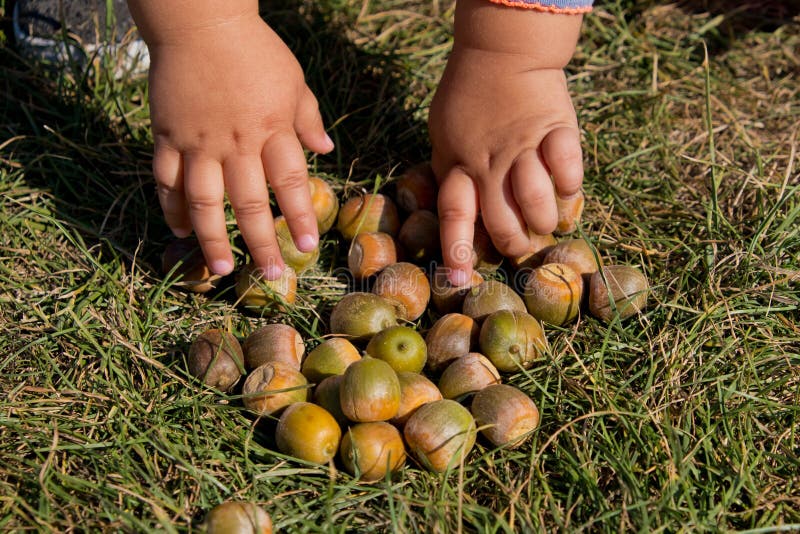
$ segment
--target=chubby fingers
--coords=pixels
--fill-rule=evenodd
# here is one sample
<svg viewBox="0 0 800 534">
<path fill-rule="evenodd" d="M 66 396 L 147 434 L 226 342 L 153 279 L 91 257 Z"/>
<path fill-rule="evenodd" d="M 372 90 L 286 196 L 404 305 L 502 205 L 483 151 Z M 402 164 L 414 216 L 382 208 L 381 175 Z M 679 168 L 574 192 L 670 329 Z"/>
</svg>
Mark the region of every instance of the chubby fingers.
<svg viewBox="0 0 800 534">
<path fill-rule="evenodd" d="M 528 229 L 539 235 L 549 234 L 555 229 L 557 222 L 557 215 L 556 199 L 550 175 L 538 152 L 532 149 L 524 151 L 517 159 L 510 170 L 512 186 L 515 200 L 520 210 Z"/>
<path fill-rule="evenodd" d="M 439 182 L 438 211 L 440 226 L 440 237 L 444 264 L 448 271 L 448 279 L 455 286 L 463 286 L 471 279 L 472 273 L 474 225 L 476 220 L 478 208 L 478 200 L 476 186 L 472 179 L 459 168 L 451 168 Z"/>
<path fill-rule="evenodd" d="M 234 265 L 226 228 L 224 208 L 224 191 L 223 172 L 221 163 L 206 156 L 183 154 L 184 185 L 185 195 L 189 210 L 189 218 L 210 269 L 216 274 L 226 275 L 233 271 Z"/>
<path fill-rule="evenodd" d="M 502 175 L 497 176 L 491 175 L 480 177 L 477 182 L 480 199 L 480 208 L 484 225 L 498 251 L 505 256 L 512 257 L 522 255 L 529 247 L 530 242 L 525 221 L 515 198 L 516 191 L 513 185 L 513 176 L 514 170 L 513 166 L 508 174 L 512 176 Z"/>
<path fill-rule="evenodd" d="M 223 167 L 226 189 L 240 229 L 254 264 L 263 270 L 264 277 L 271 280 L 279 277 L 283 269 L 284 265 L 276 238 L 271 210 L 269 205 L 267 185 L 262 162 L 258 155 L 244 155 L 226 160 Z"/>
<path fill-rule="evenodd" d="M 268 181 L 289 227 L 295 245 L 301 252 L 311 252 L 317 245 L 319 240 L 317 223 L 311 201 L 305 156 L 298 138 L 290 128 L 276 132 L 270 136 L 262 150 L 261 157 Z"/>
<path fill-rule="evenodd" d="M 166 145 L 156 142 L 153 159 L 153 172 L 156 182 L 159 201 L 167 224 L 177 237 L 186 237 L 191 233 L 192 227 L 184 190 L 182 155 L 177 151 Z"/>
<path fill-rule="evenodd" d="M 583 163 L 579 132 L 576 128 L 562 127 L 549 132 L 541 142 L 541 153 L 545 163 L 550 172 L 557 195 L 563 199 L 571 197 L 579 193 L 583 179 Z"/>
</svg>

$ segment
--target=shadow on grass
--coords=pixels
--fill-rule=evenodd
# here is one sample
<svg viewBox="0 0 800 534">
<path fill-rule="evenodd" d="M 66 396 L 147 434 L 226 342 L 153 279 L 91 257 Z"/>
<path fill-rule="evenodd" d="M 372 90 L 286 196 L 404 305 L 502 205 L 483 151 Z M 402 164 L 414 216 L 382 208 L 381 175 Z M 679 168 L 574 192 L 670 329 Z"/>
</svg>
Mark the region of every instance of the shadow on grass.
<svg viewBox="0 0 800 534">
<path fill-rule="evenodd" d="M 53 73 L 21 60 L 11 48 L 0 47 L 0 140 L 9 140 L 0 150 L 3 160 L 13 161 L 27 185 L 53 196 L 57 220 L 73 225 L 86 240 L 88 246 L 105 241 L 130 258 L 142 258 L 157 270 L 161 251 L 171 237 L 162 217 L 150 171 L 151 145 L 146 116 L 146 83 L 144 79 L 117 82 L 98 78 L 84 72 Z M 409 70 L 389 54 L 375 54 L 363 51 L 346 39 L 345 29 L 332 23 L 327 14 L 312 6 L 288 1 L 270 5 L 267 20 L 295 52 L 319 101 L 325 123 L 338 147 L 331 155 L 312 158 L 312 170 L 369 187 L 378 175 L 387 176 L 398 166 L 402 167 L 427 159 L 428 149 L 425 126 L 406 105 Z M 9 35 L 7 18 L 2 29 Z"/>
</svg>

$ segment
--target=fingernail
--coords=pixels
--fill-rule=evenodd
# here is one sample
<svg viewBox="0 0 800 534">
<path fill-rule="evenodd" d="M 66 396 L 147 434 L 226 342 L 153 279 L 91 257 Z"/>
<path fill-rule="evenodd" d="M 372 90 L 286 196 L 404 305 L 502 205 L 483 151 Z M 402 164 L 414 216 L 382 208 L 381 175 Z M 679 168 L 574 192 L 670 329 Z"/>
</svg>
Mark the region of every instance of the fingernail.
<svg viewBox="0 0 800 534">
<path fill-rule="evenodd" d="M 336 146 L 335 145 L 333 141 L 327 133 L 325 136 L 325 141 L 327 148 L 328 151 L 332 150 Z"/>
<path fill-rule="evenodd" d="M 453 269 L 449 275 L 449 279 L 452 284 L 457 287 L 460 287 L 468 283 L 469 278 L 466 271 L 462 269 Z"/>
<path fill-rule="evenodd" d="M 275 280 L 281 277 L 284 269 L 280 266 L 273 264 L 269 264 L 263 271 L 263 277 L 267 280 Z"/>
<path fill-rule="evenodd" d="M 226 260 L 217 260 L 212 262 L 210 266 L 211 270 L 216 274 L 223 276 L 228 274 L 233 271 L 233 265 L 230 261 Z"/>
<path fill-rule="evenodd" d="M 184 238 L 188 237 L 192 233 L 191 229 L 183 228 L 179 228 L 175 227 L 177 228 L 171 228 L 172 233 L 178 238 Z"/>
<path fill-rule="evenodd" d="M 310 252 L 314 250 L 317 246 L 317 239 L 313 235 L 309 234 L 305 234 L 300 236 L 299 236 L 295 243 L 296 247 L 302 252 Z"/>
</svg>

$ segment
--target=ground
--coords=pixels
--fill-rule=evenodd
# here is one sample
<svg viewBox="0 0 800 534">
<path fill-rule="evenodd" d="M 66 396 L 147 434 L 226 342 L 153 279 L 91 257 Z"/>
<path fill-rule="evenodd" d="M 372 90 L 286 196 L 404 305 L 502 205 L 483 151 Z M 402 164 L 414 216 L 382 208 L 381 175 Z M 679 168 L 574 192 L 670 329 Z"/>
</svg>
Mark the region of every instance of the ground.
<svg viewBox="0 0 800 534">
<path fill-rule="evenodd" d="M 568 73 L 583 135 L 587 205 L 580 231 L 597 247 L 606 262 L 639 266 L 654 286 L 644 315 L 607 326 L 588 316 L 563 329 L 548 329 L 549 356 L 529 371 L 505 377 L 537 401 L 543 424 L 526 446 L 514 451 L 493 448 L 480 440 L 464 468 L 444 477 L 410 467 L 390 481 L 367 486 L 332 468 L 302 464 L 274 452 L 269 430 L 243 410 L 240 399 L 200 387 L 186 372 L 185 354 L 192 337 L 211 325 L 230 329 L 242 337 L 266 321 L 292 322 L 312 348 L 326 332 L 329 309 L 345 290 L 344 253 L 334 232 L 325 237 L 319 268 L 301 279 L 300 304 L 292 312 L 262 316 L 235 308 L 231 278 L 211 297 L 182 293 L 160 272 L 159 257 L 169 236 L 158 207 L 151 178 L 146 78 L 112 79 L 113 65 L 56 74 L 20 59 L 7 41 L 0 41 L 0 345 L 0 529 L 9 530 L 194 531 L 209 508 L 230 497 L 255 501 L 271 513 L 280 531 L 484 531 L 755 530 L 800 524 L 798 417 L 800 413 L 800 200 L 800 9 L 793 2 L 600 2 L 585 20 L 582 39 Z M 310 159 L 310 169 L 334 183 L 342 198 L 382 185 L 429 156 L 425 122 L 428 105 L 451 44 L 452 3 L 387 0 L 301 2 L 281 0 L 264 14 L 301 60 L 337 148 L 332 155 Z M 233 223 L 230 232 L 240 265 L 247 256 Z M 433 317 L 425 315 L 417 326 L 424 332 Z"/>
</svg>

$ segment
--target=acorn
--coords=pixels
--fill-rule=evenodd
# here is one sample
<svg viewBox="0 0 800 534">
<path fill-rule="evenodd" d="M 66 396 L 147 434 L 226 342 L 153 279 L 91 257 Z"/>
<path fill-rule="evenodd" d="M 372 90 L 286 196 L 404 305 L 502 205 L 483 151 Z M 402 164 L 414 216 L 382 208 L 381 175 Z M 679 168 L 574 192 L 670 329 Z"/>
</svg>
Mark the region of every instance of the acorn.
<svg viewBox="0 0 800 534">
<path fill-rule="evenodd" d="M 575 231 L 580 220 L 583 210 L 585 201 L 585 197 L 583 191 L 579 191 L 570 197 L 564 198 L 556 195 L 556 202 L 558 213 L 558 220 L 555 232 L 558 235 L 563 235 L 571 233 Z"/>
<path fill-rule="evenodd" d="M 273 415 L 293 403 L 306 401 L 308 396 L 308 383 L 305 377 L 296 369 L 290 365 L 279 361 L 274 361 L 263 364 L 252 371 L 245 381 L 243 388 L 243 403 L 247 409 L 259 415 Z"/>
<path fill-rule="evenodd" d="M 379 273 L 372 288 L 373 293 L 395 303 L 399 304 L 397 313 L 398 317 L 407 321 L 414 321 L 420 317 L 426 309 L 430 298 L 430 285 L 425 272 L 419 267 L 409 262 L 399 262 L 388 266 Z"/>
<path fill-rule="evenodd" d="M 488 280 L 472 288 L 466 293 L 462 308 L 463 314 L 471 317 L 478 322 L 482 321 L 490 314 L 500 310 L 527 311 L 524 301 L 511 287 L 497 280 Z"/>
<path fill-rule="evenodd" d="M 495 366 L 500 372 L 511 372 L 530 367 L 536 359 L 540 358 L 546 345 L 546 340 L 543 329 L 537 320 L 526 312 L 502 310 L 493 313 L 486 318 L 481 328 L 479 342 L 481 351 Z"/>
<path fill-rule="evenodd" d="M 396 206 L 389 197 L 376 193 L 352 198 L 343 204 L 338 215 L 337 229 L 347 241 L 352 240 L 358 233 L 367 232 L 384 232 L 396 237 L 400 226 L 399 218 Z"/>
<path fill-rule="evenodd" d="M 371 336 L 384 329 L 397 324 L 396 306 L 391 302 L 373 293 L 353 292 L 345 295 L 333 308 L 330 318 L 330 331 L 334 334 L 342 334 L 355 341 L 367 341 Z"/>
<path fill-rule="evenodd" d="M 174 240 L 167 244 L 162 255 L 162 271 L 166 276 L 174 269 L 178 279 L 174 286 L 196 293 L 205 293 L 214 288 L 222 277 L 211 272 L 206 262 L 202 251 L 196 238 L 190 237 Z"/>
<path fill-rule="evenodd" d="M 399 207 L 409 213 L 419 210 L 424 210 L 435 211 L 437 203 L 437 185 L 434 173 L 429 163 L 422 163 L 408 169 L 401 178 L 398 179 L 395 186 L 395 198 Z"/>
<path fill-rule="evenodd" d="M 364 232 L 355 236 L 351 243 L 348 254 L 348 267 L 353 276 L 357 279 L 364 279 L 376 274 L 387 266 L 397 262 L 397 247 L 394 239 L 391 235 L 381 232 Z"/>
<path fill-rule="evenodd" d="M 646 306 L 649 290 L 648 278 L 637 268 L 625 265 L 612 265 L 603 267 L 602 272 L 595 272 L 590 279 L 589 305 L 590 313 L 605 322 L 610 322 L 617 313 L 622 320 L 637 314 Z"/>
<path fill-rule="evenodd" d="M 542 264 L 547 253 L 557 244 L 557 240 L 553 234 L 540 235 L 529 232 L 530 245 L 526 253 L 515 258 L 511 258 L 510 262 L 517 271 L 528 270 L 534 269 Z"/>
<path fill-rule="evenodd" d="M 473 287 L 478 285 L 484 281 L 482 275 L 477 271 L 473 269 L 471 279 L 467 285 L 455 287 L 449 280 L 448 275 L 450 269 L 443 265 L 438 265 L 432 274 L 430 283 L 431 287 L 431 301 L 436 311 L 442 314 L 446 314 L 461 311 L 464 299 L 468 291 Z"/>
<path fill-rule="evenodd" d="M 344 338 L 329 338 L 310 351 L 303 363 L 301 369 L 305 377 L 312 383 L 318 383 L 330 376 L 343 374 L 347 367 L 354 362 L 360 360 L 361 356 L 357 348 L 348 340 Z"/>
<path fill-rule="evenodd" d="M 438 217 L 433 212 L 426 210 L 417 210 L 412 212 L 402 224 L 399 231 L 398 240 L 401 245 L 407 259 L 415 264 L 425 264 L 437 256 L 440 251 L 440 234 Z"/>
<path fill-rule="evenodd" d="M 438 387 L 429 379 L 422 374 L 411 372 L 399 372 L 397 374 L 401 389 L 400 402 L 400 407 L 396 416 L 389 421 L 398 427 L 402 427 L 414 411 L 421 406 L 430 402 L 442 399 L 442 395 Z"/>
<path fill-rule="evenodd" d="M 263 326 L 249 334 L 242 345 L 246 367 L 250 369 L 254 369 L 268 362 L 279 361 L 290 365 L 299 371 L 305 350 L 305 346 L 302 338 L 298 331 L 290 325 L 276 323 Z"/>
<path fill-rule="evenodd" d="M 290 456 L 312 463 L 323 464 L 327 463 L 334 458 L 338 450 L 341 437 L 341 428 L 333 416 L 321 406 L 306 402 L 298 402 L 287 407 L 283 412 L 278 422 L 275 432 L 276 444 L 279 451 Z"/>
<path fill-rule="evenodd" d="M 528 312 L 536 318 L 547 323 L 555 325 L 563 325 L 575 319 L 579 311 L 583 293 L 583 280 L 581 276 L 566 264 L 554 263 L 549 263 L 532 270 L 527 279 L 523 293 L 524 299 Z"/>
<path fill-rule="evenodd" d="M 279 216 L 274 218 L 274 224 L 278 245 L 283 259 L 286 265 L 292 268 L 296 273 L 301 274 L 316 265 L 320 255 L 320 251 L 318 246 L 309 252 L 302 252 L 296 247 L 287 222 L 284 216 Z"/>
<path fill-rule="evenodd" d="M 352 425 L 343 436 L 340 447 L 340 457 L 347 472 L 365 482 L 374 482 L 384 479 L 388 473 L 397 471 L 404 465 L 406 456 L 403 440 L 397 428 L 386 422 L 369 422 Z"/>
<path fill-rule="evenodd" d="M 343 379 L 343 375 L 333 375 L 325 378 L 314 387 L 313 402 L 328 411 L 342 427 L 346 427 L 350 422 L 341 409 L 340 396 L 340 390 Z"/>
<path fill-rule="evenodd" d="M 243 351 L 239 342 L 233 334 L 219 329 L 209 329 L 199 335 L 191 344 L 188 354 L 188 369 L 191 375 L 199 379 L 208 386 L 216 388 L 224 392 L 229 391 L 236 383 L 245 371 Z"/>
<path fill-rule="evenodd" d="M 371 338 L 366 347 L 366 352 L 369 356 L 385 361 L 397 372 L 409 371 L 419 373 L 424 368 L 427 358 L 427 348 L 425 340 L 417 331 L 408 326 L 396 325 L 380 331 Z"/>
<path fill-rule="evenodd" d="M 503 260 L 503 256 L 495 247 L 488 232 L 480 218 L 474 224 L 473 243 L 473 268 L 478 271 L 483 275 L 491 274 L 499 268 Z"/>
<path fill-rule="evenodd" d="M 468 353 L 478 346 L 479 334 L 479 326 L 471 317 L 457 313 L 452 313 L 443 316 L 435 322 L 426 335 L 427 355 L 426 368 L 435 373 L 442 371 L 451 361 Z"/>
<path fill-rule="evenodd" d="M 403 432 L 409 450 L 422 465 L 431 471 L 442 472 L 458 467 L 474 446 L 476 435 L 476 427 L 474 419 L 468 410 L 456 401 L 444 399 L 425 404 L 416 410 L 407 421 Z"/>
<path fill-rule="evenodd" d="M 444 398 L 460 401 L 464 398 L 490 385 L 500 383 L 500 376 L 496 368 L 489 359 L 477 352 L 471 352 L 452 361 L 444 371 L 439 379 L 438 387 Z"/>
<path fill-rule="evenodd" d="M 206 516 L 203 525 L 203 530 L 208 534 L 272 534 L 273 526 L 270 515 L 260 507 L 250 502 L 228 501 L 216 505 Z"/>
<path fill-rule="evenodd" d="M 599 256 L 595 258 L 593 249 L 588 242 L 583 239 L 570 239 L 558 242 L 546 255 L 542 264 L 558 263 L 565 264 L 584 277 L 585 281 L 588 282 L 588 278 L 598 270 L 598 262 L 602 267 L 602 261 Z"/>
<path fill-rule="evenodd" d="M 274 307 L 282 311 L 286 305 L 293 305 L 296 299 L 297 279 L 296 272 L 290 267 L 286 267 L 279 278 L 275 280 L 266 280 L 260 274 L 255 264 L 249 263 L 240 272 L 236 280 L 235 290 L 240 304 L 247 307 L 268 308 Z"/>
<path fill-rule="evenodd" d="M 343 381 L 340 387 L 340 400 L 342 412 L 353 422 L 365 422 L 386 421 L 396 416 L 399 410 L 400 402 L 400 384 L 395 372 L 387 362 L 370 357 L 365 357 L 348 367 L 343 376 Z"/>
<path fill-rule="evenodd" d="M 499 384 L 489 386 L 478 392 L 472 400 L 471 411 L 478 427 L 486 438 L 496 446 L 505 446 L 509 448 L 515 448 L 521 445 L 539 425 L 540 415 L 534 401 L 521 391 L 509 385 Z"/>
<path fill-rule="evenodd" d="M 317 222 L 320 235 L 328 232 L 335 222 L 339 209 L 339 201 L 334 191 L 328 182 L 319 177 L 310 176 L 308 182 L 310 191 L 312 206 Z"/>
</svg>

